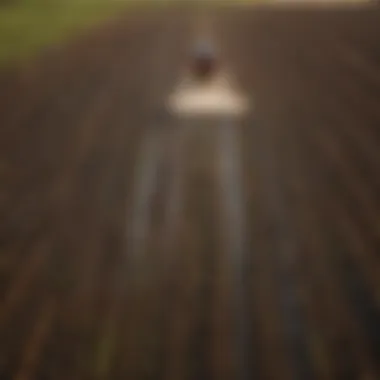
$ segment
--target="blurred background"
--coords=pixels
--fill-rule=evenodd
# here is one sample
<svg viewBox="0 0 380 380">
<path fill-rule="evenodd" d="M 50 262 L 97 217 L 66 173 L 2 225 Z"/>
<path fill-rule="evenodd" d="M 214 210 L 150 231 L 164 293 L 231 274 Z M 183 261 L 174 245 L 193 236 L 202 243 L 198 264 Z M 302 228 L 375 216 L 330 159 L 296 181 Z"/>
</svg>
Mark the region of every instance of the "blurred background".
<svg viewBox="0 0 380 380">
<path fill-rule="evenodd" d="M 177 380 L 299 379 L 380 380 L 380 8 L 377 1 L 257 0 L 202 1 L 148 0 L 0 0 L 0 376 L 1 380 L 88 379 L 154 379 Z M 210 115 L 172 113 L 167 107 L 169 98 L 188 73 L 195 77 L 187 84 L 201 95 L 208 88 L 219 111 Z M 231 95 L 243 93 L 250 106 L 245 113 L 229 115 L 211 81 L 216 71 L 230 74 L 224 85 Z M 215 46 L 201 62 L 192 47 L 205 39 Z M 198 96 L 198 108 L 210 98 Z"/>
</svg>

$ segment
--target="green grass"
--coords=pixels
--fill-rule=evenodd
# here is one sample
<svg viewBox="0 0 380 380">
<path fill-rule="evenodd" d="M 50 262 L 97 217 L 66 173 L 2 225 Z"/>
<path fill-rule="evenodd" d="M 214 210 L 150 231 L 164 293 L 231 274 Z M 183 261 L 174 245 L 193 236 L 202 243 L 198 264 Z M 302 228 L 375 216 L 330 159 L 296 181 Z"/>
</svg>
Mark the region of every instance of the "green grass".
<svg viewBox="0 0 380 380">
<path fill-rule="evenodd" d="M 129 4 L 128 0 L 8 0 L 8 5 L 4 5 L 4 0 L 2 5 L 0 5 L 0 65 L 10 61 L 17 61 L 29 57 L 35 53 L 41 48 L 66 39 L 80 30 L 100 22 L 117 13 Z"/>
</svg>

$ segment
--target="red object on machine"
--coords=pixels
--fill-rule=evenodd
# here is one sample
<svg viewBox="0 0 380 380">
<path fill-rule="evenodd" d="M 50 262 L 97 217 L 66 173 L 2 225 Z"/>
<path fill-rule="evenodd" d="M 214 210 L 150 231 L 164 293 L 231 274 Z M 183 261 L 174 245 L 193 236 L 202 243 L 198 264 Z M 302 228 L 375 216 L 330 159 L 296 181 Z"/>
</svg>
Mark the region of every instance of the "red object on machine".
<svg viewBox="0 0 380 380">
<path fill-rule="evenodd" d="M 200 79 L 206 79 L 210 77 L 216 71 L 217 67 L 217 61 L 215 52 L 212 45 L 204 41 L 203 41 L 198 45 L 197 45 L 194 53 L 192 65 L 192 71 L 195 76 Z"/>
</svg>

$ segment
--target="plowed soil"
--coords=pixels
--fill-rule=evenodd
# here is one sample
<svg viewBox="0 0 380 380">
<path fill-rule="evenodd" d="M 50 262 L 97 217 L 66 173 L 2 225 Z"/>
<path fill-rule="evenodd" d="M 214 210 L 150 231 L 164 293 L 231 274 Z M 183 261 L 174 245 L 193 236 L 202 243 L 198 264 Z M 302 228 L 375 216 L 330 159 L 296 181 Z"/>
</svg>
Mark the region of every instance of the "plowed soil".
<svg viewBox="0 0 380 380">
<path fill-rule="evenodd" d="M 242 120 L 180 120 L 166 113 L 164 102 L 186 60 L 196 18 L 193 12 L 175 9 L 126 15 L 23 68 L 2 71 L 0 78 L 0 379 L 227 379 L 380 379 L 380 149 L 380 44 L 380 11 L 375 5 L 352 9 L 283 8 L 223 9 L 213 13 L 213 26 L 225 61 L 254 105 L 249 115 Z"/>
</svg>

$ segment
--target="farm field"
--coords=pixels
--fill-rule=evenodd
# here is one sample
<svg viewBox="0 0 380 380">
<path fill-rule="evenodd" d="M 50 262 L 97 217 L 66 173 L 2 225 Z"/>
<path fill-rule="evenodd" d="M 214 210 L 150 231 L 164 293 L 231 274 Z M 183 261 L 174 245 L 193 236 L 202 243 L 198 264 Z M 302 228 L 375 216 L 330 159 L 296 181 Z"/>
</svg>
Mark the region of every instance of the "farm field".
<svg viewBox="0 0 380 380">
<path fill-rule="evenodd" d="M 350 9 L 262 6 L 250 9 L 229 7 L 209 10 L 223 59 L 253 103 L 250 114 L 241 119 L 181 120 L 167 113 L 164 103 L 188 57 L 197 12 L 174 7 L 128 13 L 57 50 L 51 51 L 22 68 L 0 70 L 0 379 L 289 379 L 376 379 L 380 377 L 380 212 L 380 149 L 380 107 L 380 8 L 372 4 Z"/>
</svg>

